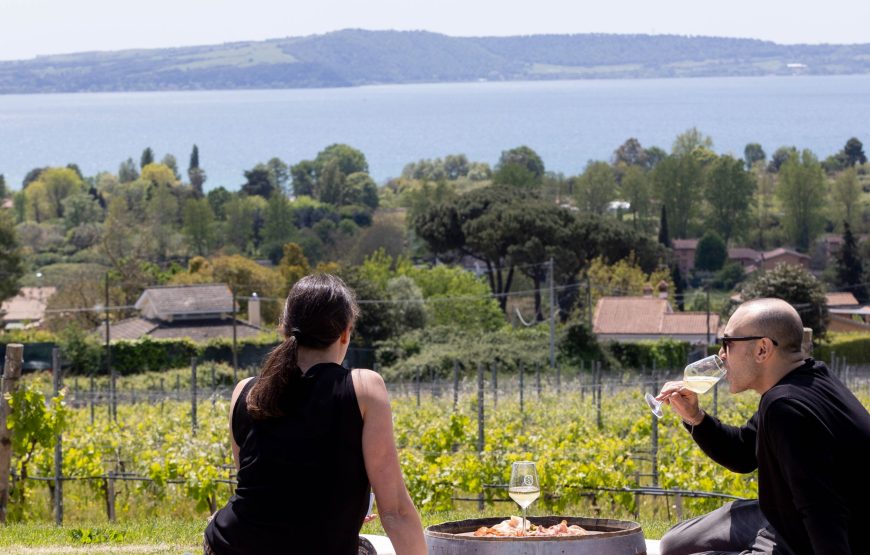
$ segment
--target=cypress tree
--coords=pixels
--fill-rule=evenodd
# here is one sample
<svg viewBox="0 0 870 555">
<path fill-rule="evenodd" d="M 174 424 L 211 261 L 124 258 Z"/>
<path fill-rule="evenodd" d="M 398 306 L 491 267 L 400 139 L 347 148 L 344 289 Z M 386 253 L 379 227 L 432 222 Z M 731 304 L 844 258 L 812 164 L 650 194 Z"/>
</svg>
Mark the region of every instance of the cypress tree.
<svg viewBox="0 0 870 555">
<path fill-rule="evenodd" d="M 143 151 L 140 160 L 140 168 L 144 168 L 145 166 L 154 162 L 154 153 L 150 147 L 146 147 Z"/>
<path fill-rule="evenodd" d="M 658 242 L 666 247 L 670 248 L 671 244 L 669 236 L 669 232 L 666 206 L 663 204 L 661 208 L 660 224 L 659 231 Z"/>
<path fill-rule="evenodd" d="M 191 151 L 189 166 L 188 170 L 190 171 L 195 169 L 199 169 L 200 165 L 199 164 L 199 155 L 198 148 L 195 143 L 192 148 L 192 153 Z"/>
<path fill-rule="evenodd" d="M 863 283 L 863 266 L 862 261 L 858 253 L 857 243 L 848 223 L 844 222 L 843 244 L 836 256 L 836 264 L 835 268 L 837 285 L 842 288 L 853 293 L 857 300 L 862 303 L 866 302 L 868 298 L 866 286 Z"/>
</svg>

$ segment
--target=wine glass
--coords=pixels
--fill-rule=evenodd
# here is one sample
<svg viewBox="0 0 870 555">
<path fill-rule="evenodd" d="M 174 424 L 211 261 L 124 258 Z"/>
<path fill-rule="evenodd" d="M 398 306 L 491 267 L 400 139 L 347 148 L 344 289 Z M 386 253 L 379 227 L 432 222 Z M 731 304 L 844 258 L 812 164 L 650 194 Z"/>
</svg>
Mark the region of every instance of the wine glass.
<svg viewBox="0 0 870 555">
<path fill-rule="evenodd" d="M 685 367 L 682 383 L 685 388 L 698 394 L 706 393 L 709 390 L 726 374 L 726 369 L 722 360 L 718 355 L 714 354 L 690 364 Z M 663 418 L 662 402 L 658 401 L 652 394 L 646 393 L 644 398 L 654 415 L 658 418 Z"/>
<path fill-rule="evenodd" d="M 530 461 L 518 461 L 512 463 L 510 483 L 508 492 L 510 497 L 519 505 L 522 510 L 523 526 L 521 535 L 525 535 L 526 531 L 526 510 L 540 495 L 540 488 L 535 463 Z"/>
</svg>

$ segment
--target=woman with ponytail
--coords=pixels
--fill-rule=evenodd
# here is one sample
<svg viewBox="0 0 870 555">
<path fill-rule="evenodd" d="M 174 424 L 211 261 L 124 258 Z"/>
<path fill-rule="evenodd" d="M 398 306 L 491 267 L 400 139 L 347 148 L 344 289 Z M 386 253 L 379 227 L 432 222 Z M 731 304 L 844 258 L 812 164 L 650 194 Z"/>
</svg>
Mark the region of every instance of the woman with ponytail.
<svg viewBox="0 0 870 555">
<path fill-rule="evenodd" d="M 392 419 L 387 392 L 381 376 L 370 370 L 349 370 L 341 366 L 348 349 L 351 332 L 359 311 L 353 292 L 336 276 L 324 274 L 303 277 L 290 291 L 279 326 L 285 340 L 269 354 L 258 377 L 241 381 L 233 392 L 230 411 L 230 435 L 239 484 L 228 504 L 216 513 L 205 531 L 205 554 L 293 554 L 356 555 L 360 549 L 358 533 L 367 515 L 370 487 L 376 496 L 380 519 L 398 555 L 421 555 L 427 553 L 420 519 L 403 482 L 392 430 Z"/>
</svg>

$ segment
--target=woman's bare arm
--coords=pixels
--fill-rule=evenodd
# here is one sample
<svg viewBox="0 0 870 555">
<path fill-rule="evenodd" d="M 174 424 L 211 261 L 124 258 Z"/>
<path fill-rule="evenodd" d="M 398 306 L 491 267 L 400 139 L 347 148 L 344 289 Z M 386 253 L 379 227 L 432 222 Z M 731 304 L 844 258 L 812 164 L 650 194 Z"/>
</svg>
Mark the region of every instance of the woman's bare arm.
<svg viewBox="0 0 870 555">
<path fill-rule="evenodd" d="M 231 443 L 231 447 L 236 471 L 240 469 L 239 452 L 240 449 L 233 435 L 232 425 L 233 419 L 233 414 L 238 398 L 245 386 L 252 378 L 246 378 L 237 384 L 232 394 L 229 412 L 229 432 Z"/>
<path fill-rule="evenodd" d="M 409 495 L 402 476 L 393 434 L 391 413 L 387 391 L 381 376 L 370 370 L 354 370 L 353 377 L 355 390 L 363 418 L 363 433 L 362 440 L 364 461 L 367 473 L 376 497 L 379 517 L 398 555 L 425 555 L 427 551 L 419 515 Z"/>
</svg>

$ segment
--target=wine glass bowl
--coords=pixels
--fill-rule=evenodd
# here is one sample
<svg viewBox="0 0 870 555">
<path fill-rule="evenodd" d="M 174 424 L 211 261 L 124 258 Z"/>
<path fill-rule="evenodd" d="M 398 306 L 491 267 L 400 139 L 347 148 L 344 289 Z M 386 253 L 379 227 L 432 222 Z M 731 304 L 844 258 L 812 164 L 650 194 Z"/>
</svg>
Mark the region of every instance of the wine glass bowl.
<svg viewBox="0 0 870 555">
<path fill-rule="evenodd" d="M 522 510 L 523 519 L 521 535 L 525 535 L 527 526 L 526 523 L 526 515 L 527 509 L 540 495 L 540 488 L 538 476 L 535 463 L 530 461 L 518 461 L 513 463 L 512 462 L 510 483 L 508 490 L 509 496 L 519 505 Z"/>
<path fill-rule="evenodd" d="M 683 387 L 697 394 L 703 394 L 710 390 L 727 372 L 724 362 L 718 355 L 714 354 L 694 362 L 685 367 L 682 383 Z M 657 418 L 663 418 L 662 402 L 657 400 L 654 395 L 645 392 L 644 399 L 650 409 Z"/>
</svg>

